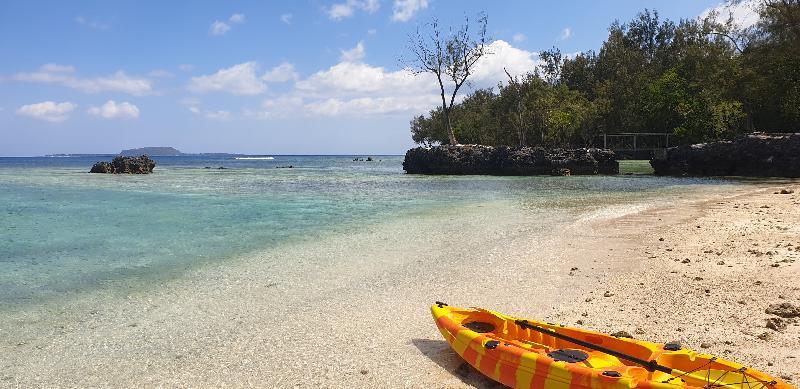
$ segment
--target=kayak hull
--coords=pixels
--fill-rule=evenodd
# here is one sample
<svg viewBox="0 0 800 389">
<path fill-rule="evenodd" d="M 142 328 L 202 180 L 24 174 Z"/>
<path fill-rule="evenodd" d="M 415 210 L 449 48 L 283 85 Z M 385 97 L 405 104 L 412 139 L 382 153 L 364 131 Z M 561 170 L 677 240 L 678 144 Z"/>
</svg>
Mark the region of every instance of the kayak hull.
<svg viewBox="0 0 800 389">
<path fill-rule="evenodd" d="M 525 321 L 546 332 L 535 331 L 519 324 L 521 319 L 482 309 L 465 309 L 435 303 L 431 308 L 432 315 L 442 335 L 454 351 L 468 363 L 485 375 L 507 386 L 517 388 L 556 389 L 560 388 L 581 389 L 652 388 L 656 389 L 703 388 L 783 389 L 793 387 L 764 373 L 713 356 L 671 346 L 626 338 L 619 338 L 596 332 L 530 320 Z M 623 358 L 599 351 L 594 347 L 609 349 L 636 360 L 645 361 L 673 369 L 671 373 L 655 370 Z M 585 347 L 556 336 L 547 335 L 546 331 L 551 331 L 571 339 L 590 344 L 592 348 Z"/>
</svg>

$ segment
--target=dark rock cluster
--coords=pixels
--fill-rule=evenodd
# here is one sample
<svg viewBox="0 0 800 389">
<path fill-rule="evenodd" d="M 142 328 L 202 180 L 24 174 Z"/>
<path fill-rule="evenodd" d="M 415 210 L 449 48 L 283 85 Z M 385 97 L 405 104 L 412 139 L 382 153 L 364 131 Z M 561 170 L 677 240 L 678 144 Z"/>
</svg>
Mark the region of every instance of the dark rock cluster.
<svg viewBox="0 0 800 389">
<path fill-rule="evenodd" d="M 755 133 L 739 137 L 732 141 L 724 141 L 675 147 L 667 149 L 665 154 L 650 161 L 656 175 L 691 176 L 742 176 L 765 177 L 800 177 L 800 133 L 772 134 Z"/>
<path fill-rule="evenodd" d="M 524 147 L 518 148 L 475 145 L 444 145 L 431 147 L 420 147 L 408 150 L 403 163 L 404 170 L 411 174 L 458 175 L 493 175 L 516 176 L 543 175 L 574 175 L 619 174 L 619 165 L 612 151 L 599 149 L 548 149 L 540 147 Z"/>
<path fill-rule="evenodd" d="M 151 173 L 156 165 L 155 161 L 150 158 L 146 155 L 136 157 L 120 156 L 115 157 L 111 162 L 98 162 L 93 165 L 89 173 L 133 174 L 147 174 Z"/>
<path fill-rule="evenodd" d="M 785 318 L 789 318 L 800 317 L 800 307 L 787 302 L 777 304 L 772 304 L 764 311 L 768 314 L 770 314 Z"/>
</svg>

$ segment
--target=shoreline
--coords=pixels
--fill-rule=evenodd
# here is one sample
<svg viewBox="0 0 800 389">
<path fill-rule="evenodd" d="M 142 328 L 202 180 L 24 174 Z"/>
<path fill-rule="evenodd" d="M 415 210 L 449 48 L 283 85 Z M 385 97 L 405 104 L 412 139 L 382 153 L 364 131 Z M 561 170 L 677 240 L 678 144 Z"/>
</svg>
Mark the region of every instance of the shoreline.
<svg viewBox="0 0 800 389">
<path fill-rule="evenodd" d="M 775 374 L 793 374 L 797 383 L 800 361 L 788 357 L 789 351 L 799 349 L 796 325 L 771 336 L 772 349 L 766 349 L 760 338 L 766 305 L 784 301 L 800 301 L 796 264 L 769 268 L 770 277 L 757 273 L 763 290 L 785 284 L 784 300 L 774 295 L 748 296 L 748 334 L 737 330 L 745 318 L 728 319 L 739 303 L 715 299 L 724 293 L 732 296 L 750 291 L 750 282 L 720 285 L 733 277 L 741 281 L 752 268 L 746 249 L 731 251 L 733 269 L 705 259 L 704 239 L 724 240 L 712 227 L 724 220 L 748 221 L 752 210 L 758 218 L 780 217 L 789 230 L 763 235 L 755 224 L 744 238 L 766 240 L 798 236 L 797 195 L 772 195 L 775 183 L 743 183 L 704 195 L 703 187 L 672 199 L 678 207 L 647 207 L 618 217 L 584 220 L 578 216 L 563 224 L 532 215 L 494 214 L 495 209 L 475 208 L 465 217 L 456 212 L 396 221 L 361 233 L 358 240 L 343 235 L 272 257 L 264 252 L 229 266 L 215 266 L 191 272 L 181 280 L 154 286 L 152 291 L 132 291 L 115 306 L 106 306 L 109 296 L 65 306 L 54 324 L 33 313 L 21 313 L 8 323 L 30 327 L 30 337 L 2 345 L 3 385 L 86 386 L 191 386 L 250 385 L 279 387 L 306 386 L 346 387 L 361 386 L 461 387 L 493 385 L 487 378 L 467 368 L 440 337 L 427 309 L 435 299 L 457 305 L 483 306 L 507 313 L 558 322 L 603 331 L 625 330 L 641 338 L 656 341 L 682 340 L 686 347 L 712 352 Z M 455 234 L 445 243 L 423 233 L 457 219 L 467 234 Z M 697 314 L 687 317 L 664 310 L 664 299 L 684 313 L 689 304 L 718 307 L 719 315 Z M 771 208 L 732 208 L 745 200 Z M 299 263 L 290 270 L 280 265 L 287 257 Z M 677 255 L 693 258 L 689 264 L 672 261 Z M 697 287 L 714 289 L 710 297 L 696 291 Z M 681 288 L 669 291 L 663 280 L 672 281 Z M 776 356 L 769 367 L 758 357 Z M 544 233 L 552 221 L 559 231 Z M 698 215 L 701 235 L 691 220 Z M 700 348 L 700 341 L 711 342 L 709 349 Z M 607 289 L 613 296 L 601 297 Z"/>
</svg>

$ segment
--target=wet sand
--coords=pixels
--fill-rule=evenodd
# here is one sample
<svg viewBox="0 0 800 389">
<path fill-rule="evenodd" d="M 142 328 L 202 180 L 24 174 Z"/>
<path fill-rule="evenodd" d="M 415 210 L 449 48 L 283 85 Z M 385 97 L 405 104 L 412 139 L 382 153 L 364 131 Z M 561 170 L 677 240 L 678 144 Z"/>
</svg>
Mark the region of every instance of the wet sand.
<svg viewBox="0 0 800 389">
<path fill-rule="evenodd" d="M 635 206 L 623 216 L 599 213 L 565 221 L 546 221 L 494 207 L 421 215 L 388 222 L 346 235 L 327 236 L 276 254 L 266 253 L 189 272 L 183 277 L 142 290 L 102 290 L 63 304 L 4 313 L 0 319 L 0 386 L 18 387 L 121 386 L 397 387 L 482 387 L 495 385 L 464 364 L 439 336 L 429 314 L 429 305 L 437 299 L 454 305 L 483 306 L 512 314 L 542 319 L 604 331 L 626 330 L 638 338 L 659 341 L 681 340 L 685 346 L 721 355 L 797 382 L 800 378 L 800 325 L 789 323 L 783 332 L 765 328 L 767 305 L 784 302 L 800 304 L 800 280 L 796 259 L 800 259 L 800 194 L 772 194 L 783 187 L 800 192 L 798 183 L 739 184 L 722 193 L 694 193 L 669 200 L 669 206 Z M 430 234 L 447 227 L 443 234 Z"/>
</svg>

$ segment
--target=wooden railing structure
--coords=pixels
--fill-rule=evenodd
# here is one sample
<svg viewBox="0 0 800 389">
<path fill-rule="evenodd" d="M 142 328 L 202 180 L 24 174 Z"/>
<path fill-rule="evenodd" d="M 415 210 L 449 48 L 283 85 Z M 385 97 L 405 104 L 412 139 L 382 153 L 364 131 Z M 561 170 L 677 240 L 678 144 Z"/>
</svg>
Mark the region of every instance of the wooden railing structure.
<svg viewBox="0 0 800 389">
<path fill-rule="evenodd" d="M 602 138 L 602 147 L 605 149 L 610 149 L 614 151 L 620 159 L 648 159 L 652 158 L 654 154 L 661 153 L 670 146 L 670 133 L 615 133 L 613 134 L 599 134 L 597 144 Z"/>
</svg>

